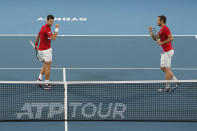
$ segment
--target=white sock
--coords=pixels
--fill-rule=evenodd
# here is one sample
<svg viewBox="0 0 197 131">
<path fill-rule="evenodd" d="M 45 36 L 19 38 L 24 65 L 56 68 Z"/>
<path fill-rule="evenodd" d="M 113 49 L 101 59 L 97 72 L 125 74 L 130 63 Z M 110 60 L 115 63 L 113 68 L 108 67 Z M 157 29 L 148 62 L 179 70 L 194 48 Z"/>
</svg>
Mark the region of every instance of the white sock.
<svg viewBox="0 0 197 131">
<path fill-rule="evenodd" d="M 166 83 L 166 88 L 169 89 L 170 87 L 170 83 Z"/>
<path fill-rule="evenodd" d="M 173 78 L 170 80 L 177 80 L 177 79 L 174 75 Z"/>
<path fill-rule="evenodd" d="M 39 79 L 42 80 L 42 76 L 44 75 L 40 74 L 39 75 Z"/>
<path fill-rule="evenodd" d="M 49 80 L 45 80 L 45 81 L 47 84 L 45 85 L 50 85 L 48 84 Z"/>
</svg>

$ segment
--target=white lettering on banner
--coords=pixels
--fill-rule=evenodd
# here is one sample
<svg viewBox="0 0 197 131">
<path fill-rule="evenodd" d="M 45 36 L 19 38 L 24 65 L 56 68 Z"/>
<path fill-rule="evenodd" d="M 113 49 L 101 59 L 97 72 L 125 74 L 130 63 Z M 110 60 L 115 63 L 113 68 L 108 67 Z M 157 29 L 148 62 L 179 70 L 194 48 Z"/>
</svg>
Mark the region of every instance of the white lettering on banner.
<svg viewBox="0 0 197 131">
<path fill-rule="evenodd" d="M 96 105 L 95 105 L 92 103 L 86 103 L 88 104 L 84 104 L 81 109 L 81 115 L 82 113 L 83 117 L 88 118 L 94 117 L 96 115 L 97 109 Z M 92 109 L 91 112 L 86 112 L 87 108 L 91 108 Z"/>
<path fill-rule="evenodd" d="M 36 20 L 39 21 L 45 21 L 45 19 L 41 17 L 40 17 Z"/>
<path fill-rule="evenodd" d="M 22 106 L 21 111 L 27 111 L 22 113 L 17 113 L 17 119 L 19 119 L 23 117 L 24 116 L 28 116 L 29 119 L 33 119 L 34 117 L 32 112 L 31 103 L 25 103 L 23 107 Z"/>
<path fill-rule="evenodd" d="M 69 111 L 69 115 L 71 118 L 83 117 L 87 119 L 89 119 L 93 117 L 98 117 L 102 119 L 105 119 L 111 117 L 114 119 L 118 118 L 123 119 L 125 118 L 124 112 L 125 113 L 127 109 L 127 106 L 123 103 L 107 103 L 109 104 L 99 103 L 96 104 L 92 103 L 69 103 L 69 105 L 68 106 L 72 109 L 70 110 Z M 46 118 L 51 119 L 57 115 L 63 115 L 64 111 L 64 104 L 62 103 L 25 103 L 22 107 L 20 112 L 15 115 L 17 115 L 16 117 L 17 119 L 21 119 L 25 117 L 29 119 L 39 119 Z M 82 116 L 77 116 L 80 115 Z"/>
<path fill-rule="evenodd" d="M 56 17 L 55 16 L 54 21 L 59 21 L 72 22 L 84 22 L 88 20 L 88 18 L 84 17 Z M 46 18 L 42 17 L 40 17 L 35 20 L 39 21 L 46 21 Z"/>
<path fill-rule="evenodd" d="M 42 113 L 47 114 L 47 118 L 52 118 L 56 115 L 59 115 L 63 113 L 64 111 L 64 105 L 61 103 L 25 103 L 21 109 L 21 111 L 22 111 L 24 112 L 17 113 L 17 117 L 15 118 L 20 119 L 24 117 L 28 117 L 30 119 L 41 119 L 42 117 Z M 48 109 L 48 111 L 47 112 L 43 112 L 44 109 Z M 35 109 L 36 109 L 35 115 L 32 110 Z"/>
<path fill-rule="evenodd" d="M 73 111 L 71 117 L 74 117 L 72 118 L 76 117 L 77 107 L 79 107 L 83 104 L 81 103 L 70 103 L 69 106 L 73 107 Z"/>
<path fill-rule="evenodd" d="M 120 116 L 120 118 L 125 118 L 123 114 L 126 110 L 127 109 L 125 105 L 122 103 L 115 103 L 114 106 L 113 114 L 113 118 L 116 118 L 116 116 Z"/>
<path fill-rule="evenodd" d="M 102 111 L 103 103 L 99 103 L 98 111 L 98 115 L 102 118 L 104 119 L 105 118 L 109 117 L 112 110 L 113 104 L 114 103 L 109 103 L 108 108 L 108 110 L 106 114 L 103 113 L 102 115 Z"/>
<path fill-rule="evenodd" d="M 91 103 L 70 103 L 69 106 L 72 107 L 71 117 L 73 118 L 77 117 L 77 112 L 80 112 L 81 114 L 84 118 L 88 118 L 88 119 L 96 116 L 97 117 L 101 117 L 99 118 L 104 119 L 110 117 L 111 114 L 114 119 L 117 118 L 115 117 L 123 119 L 125 118 L 124 113 L 126 112 L 127 108 L 127 106 L 123 103 L 109 103 L 107 109 L 107 112 L 108 113 L 103 113 L 103 108 L 105 108 L 106 110 L 106 107 L 103 106 L 103 103 L 99 103 L 97 107 L 97 104 Z"/>
<path fill-rule="evenodd" d="M 52 103 L 51 105 L 50 103 L 49 109 L 48 118 L 52 118 L 56 115 L 62 114 L 64 111 L 64 105 L 61 103 Z"/>
</svg>

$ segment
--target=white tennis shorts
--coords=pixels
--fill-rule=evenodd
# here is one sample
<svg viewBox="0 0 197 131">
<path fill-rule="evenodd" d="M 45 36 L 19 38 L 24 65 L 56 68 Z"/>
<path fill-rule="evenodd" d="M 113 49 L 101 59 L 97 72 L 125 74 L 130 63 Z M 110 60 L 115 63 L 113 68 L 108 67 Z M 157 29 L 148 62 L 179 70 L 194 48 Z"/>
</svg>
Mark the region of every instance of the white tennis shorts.
<svg viewBox="0 0 197 131">
<path fill-rule="evenodd" d="M 162 53 L 161 54 L 161 61 L 160 66 L 163 67 L 171 67 L 171 61 L 174 54 L 174 50 L 170 50 L 170 51 Z"/>
<path fill-rule="evenodd" d="M 50 48 L 46 50 L 38 51 L 38 55 L 37 53 L 39 61 L 47 62 L 51 62 L 52 60 L 52 48 Z"/>
</svg>

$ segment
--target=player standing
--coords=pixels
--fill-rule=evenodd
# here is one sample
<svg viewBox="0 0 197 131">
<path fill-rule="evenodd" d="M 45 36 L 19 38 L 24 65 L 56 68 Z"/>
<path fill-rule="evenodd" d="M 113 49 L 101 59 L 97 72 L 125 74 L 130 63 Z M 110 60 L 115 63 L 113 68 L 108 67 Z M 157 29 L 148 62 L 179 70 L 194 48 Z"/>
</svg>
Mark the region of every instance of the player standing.
<svg viewBox="0 0 197 131">
<path fill-rule="evenodd" d="M 42 81 L 42 77 L 45 73 L 45 81 L 48 82 L 49 82 L 50 74 L 51 65 L 52 61 L 52 56 L 51 39 L 55 41 L 58 34 L 59 29 L 59 25 L 58 24 L 54 25 L 56 26 L 54 34 L 51 31 L 51 26 L 53 25 L 54 21 L 54 16 L 52 15 L 48 15 L 46 24 L 41 27 L 41 29 L 36 38 L 35 45 L 35 49 L 38 50 L 38 56 L 39 60 L 43 62 L 43 65 L 40 72 L 38 79 L 38 81 Z M 38 43 L 40 39 L 40 43 L 38 48 Z M 47 84 L 48 87 L 51 87 L 49 86 L 51 85 Z"/>
<path fill-rule="evenodd" d="M 168 27 L 165 25 L 167 20 L 165 16 L 161 15 L 163 16 L 158 16 L 157 22 L 158 26 L 162 27 L 161 28 L 157 35 L 159 36 L 160 40 L 157 41 L 158 45 L 160 45 L 162 48 L 160 68 L 165 74 L 165 79 L 168 80 L 177 80 L 177 79 L 171 70 L 171 61 L 174 54 L 174 50 L 172 46 L 173 37 Z M 169 83 L 166 87 L 166 88 L 161 89 L 158 91 L 165 92 L 169 92 L 170 90 L 170 88 Z M 152 28 L 150 25 L 149 30 L 150 34 L 152 32 Z"/>
</svg>

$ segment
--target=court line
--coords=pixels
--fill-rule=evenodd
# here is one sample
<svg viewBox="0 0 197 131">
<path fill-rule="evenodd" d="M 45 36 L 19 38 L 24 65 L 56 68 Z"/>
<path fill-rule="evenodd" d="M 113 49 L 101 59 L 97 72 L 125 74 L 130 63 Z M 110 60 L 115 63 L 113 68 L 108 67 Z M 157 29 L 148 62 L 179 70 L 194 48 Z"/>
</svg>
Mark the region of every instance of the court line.
<svg viewBox="0 0 197 131">
<path fill-rule="evenodd" d="M 160 68 L 65 68 L 67 70 L 160 70 Z M 39 70 L 42 68 L 0 68 L 0 70 Z M 197 70 L 197 68 L 170 68 L 173 70 Z M 64 68 L 50 68 L 53 70 L 63 70 Z"/>
<path fill-rule="evenodd" d="M 42 68 L 0 68 L 0 70 L 40 70 Z M 52 68 L 50 69 L 57 70 L 62 70 L 64 68 Z"/>
<path fill-rule="evenodd" d="M 68 70 L 160 70 L 160 68 L 65 68 Z M 173 70 L 197 70 L 197 68 L 170 68 Z"/>
<path fill-rule="evenodd" d="M 65 82 L 61 81 L 51 81 L 47 82 L 43 81 L 39 82 L 41 81 L 6 81 L 8 80 L 4 81 L 2 80 L 1 79 L 0 84 L 4 83 L 5 84 L 53 84 L 60 85 L 64 85 Z"/>
<path fill-rule="evenodd" d="M 195 37 L 197 40 L 197 35 Z"/>
<path fill-rule="evenodd" d="M 66 68 L 63 68 L 63 75 L 64 89 L 64 116 L 65 122 L 64 127 L 65 125 L 65 131 L 68 131 L 68 122 L 66 121 L 67 119 L 67 104 L 68 106 L 67 99 L 67 87 L 66 74 Z"/>
<path fill-rule="evenodd" d="M 73 85 L 78 84 L 143 84 L 143 83 L 147 84 L 150 83 L 148 84 L 153 83 L 196 83 L 197 81 L 197 80 L 133 80 L 129 81 L 67 81 L 67 84 Z M 116 87 L 115 85 L 114 87 Z"/>
<path fill-rule="evenodd" d="M 58 85 L 56 84 L 64 85 L 66 83 L 67 85 L 84 84 L 127 84 L 140 83 L 138 84 L 143 83 L 194 83 L 192 82 L 197 83 L 197 80 L 193 79 L 195 80 L 132 80 L 124 81 L 126 80 L 120 81 L 65 81 L 67 82 L 61 81 L 54 81 L 46 82 L 30 81 L 0 81 L 0 84 L 44 84 L 48 83 L 49 84 L 53 84 Z M 67 115 L 64 117 L 67 118 Z"/>
<path fill-rule="evenodd" d="M 88 36 L 93 37 L 101 37 L 99 36 L 108 37 L 117 37 L 115 36 L 119 37 L 117 36 L 124 37 L 148 37 L 151 35 L 65 35 L 61 34 L 63 35 L 59 35 L 57 36 L 64 37 L 76 37 L 80 36 L 85 37 L 90 37 Z M 25 37 L 29 37 L 36 36 L 36 34 L 0 34 L 0 37 L 13 37 L 11 36 L 16 37 L 23 37 L 24 36 Z M 196 37 L 197 35 L 172 35 L 175 36 L 186 36 L 191 37 L 189 36 L 194 37 L 192 36 Z"/>
</svg>

